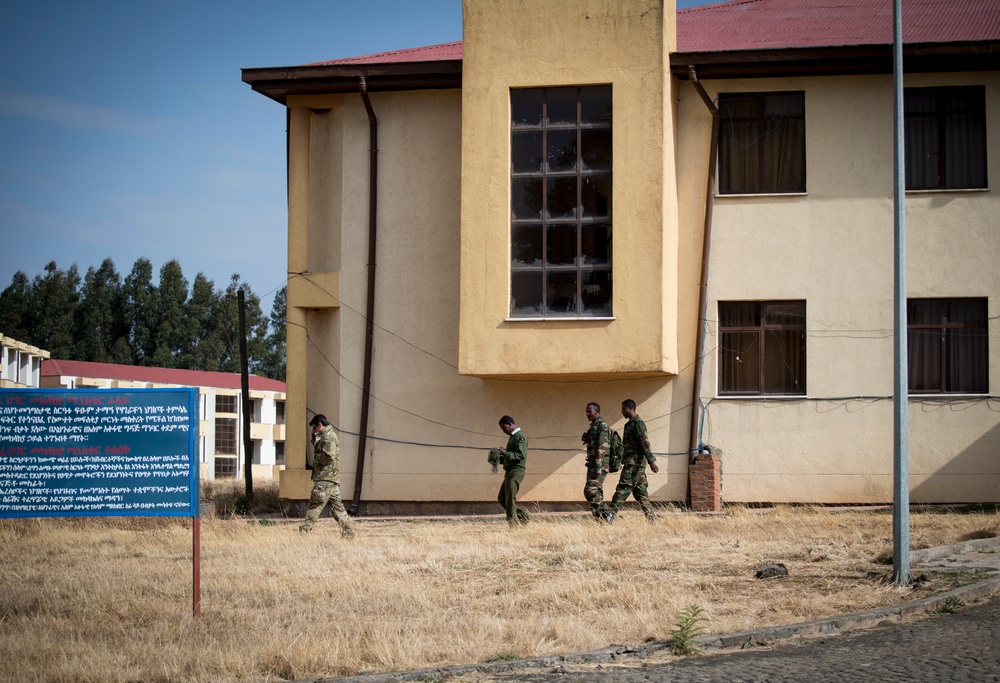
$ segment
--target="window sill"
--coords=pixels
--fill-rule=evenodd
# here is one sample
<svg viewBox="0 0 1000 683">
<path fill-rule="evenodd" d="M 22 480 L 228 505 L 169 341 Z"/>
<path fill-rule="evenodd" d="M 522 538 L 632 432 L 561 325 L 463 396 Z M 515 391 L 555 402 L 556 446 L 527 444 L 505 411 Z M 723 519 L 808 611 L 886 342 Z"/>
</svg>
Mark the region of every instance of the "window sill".
<svg viewBox="0 0 1000 683">
<path fill-rule="evenodd" d="M 989 188 L 934 188 L 930 189 L 922 189 L 910 190 L 908 189 L 905 191 L 906 195 L 950 193 L 985 193 L 989 192 Z"/>
<path fill-rule="evenodd" d="M 717 193 L 714 195 L 716 199 L 731 198 L 757 198 L 764 197 L 768 198 L 779 197 L 801 197 L 808 196 L 808 192 L 793 192 L 785 193 L 775 192 L 773 193 L 760 193 L 730 194 L 723 194 Z"/>
<path fill-rule="evenodd" d="M 514 318 L 510 317 L 505 318 L 505 322 L 510 322 L 514 323 L 523 322 L 545 322 L 568 321 L 576 322 L 583 321 L 614 321 L 616 317 L 582 316 L 562 316 L 558 317 L 518 317 Z"/>
</svg>

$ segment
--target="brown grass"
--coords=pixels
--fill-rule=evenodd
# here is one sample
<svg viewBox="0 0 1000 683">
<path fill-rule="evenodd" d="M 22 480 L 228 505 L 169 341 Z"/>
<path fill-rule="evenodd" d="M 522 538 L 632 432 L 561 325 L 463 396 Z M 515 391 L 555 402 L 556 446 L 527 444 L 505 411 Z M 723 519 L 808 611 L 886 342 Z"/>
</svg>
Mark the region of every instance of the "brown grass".
<svg viewBox="0 0 1000 683">
<path fill-rule="evenodd" d="M 794 622 L 908 601 L 913 592 L 871 576 L 887 577 L 891 569 L 874 561 L 891 547 L 892 516 L 888 511 L 840 511 L 781 507 L 768 510 L 735 509 L 715 517 L 666 510 L 652 527 L 637 512 L 624 512 L 613 526 L 598 525 L 585 515 L 537 515 L 528 527 L 511 531 L 500 518 L 377 521 L 357 519 L 355 540 L 341 540 L 334 521 L 324 518 L 311 535 L 299 535 L 296 520 L 208 519 L 202 521 L 202 615 L 192 618 L 192 521 L 188 519 L 104 518 L 0 520 L 0 577 L 0 681 L 256 681 L 389 671 L 595 649 L 611 644 L 666 640 L 679 612 L 693 603 L 703 607 L 707 632 L 720 633 Z M 1000 513 L 986 508 L 971 514 L 931 511 L 911 515 L 911 538 L 914 549 L 949 544 L 971 535 L 1000 535 Z M 788 565 L 788 579 L 756 580 L 754 570 L 776 560 Z M 951 586 L 941 578 L 931 583 L 939 589 Z"/>
</svg>

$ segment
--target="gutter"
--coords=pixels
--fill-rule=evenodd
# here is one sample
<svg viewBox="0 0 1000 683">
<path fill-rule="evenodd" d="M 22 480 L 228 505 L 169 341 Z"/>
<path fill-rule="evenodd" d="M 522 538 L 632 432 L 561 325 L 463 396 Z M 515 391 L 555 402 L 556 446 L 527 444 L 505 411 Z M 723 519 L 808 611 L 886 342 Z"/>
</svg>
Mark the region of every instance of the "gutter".
<svg viewBox="0 0 1000 683">
<path fill-rule="evenodd" d="M 707 292 L 711 249 L 711 237 L 714 203 L 718 145 L 720 122 L 720 112 L 698 79 L 694 66 L 690 65 L 688 71 L 690 80 L 712 115 L 711 141 L 705 205 L 701 269 L 699 289 L 699 301 L 694 378 L 693 382 L 691 419 L 689 445 L 689 463 L 693 464 L 698 454 L 704 450 L 704 445 L 701 439 L 701 429 L 704 419 L 704 410 L 700 410 L 700 391 L 704 363 L 708 296 Z M 690 479 L 688 485 L 688 500 L 690 500 Z"/>
<path fill-rule="evenodd" d="M 353 515 L 358 515 L 362 487 L 369 420 L 370 393 L 372 372 L 374 319 L 377 222 L 378 171 L 377 120 L 367 90 L 366 78 L 362 76 L 358 78 L 359 91 L 367 112 L 369 121 L 370 145 L 369 216 L 368 275 L 364 369 L 356 472 L 353 499 L 348 511 Z"/>
</svg>

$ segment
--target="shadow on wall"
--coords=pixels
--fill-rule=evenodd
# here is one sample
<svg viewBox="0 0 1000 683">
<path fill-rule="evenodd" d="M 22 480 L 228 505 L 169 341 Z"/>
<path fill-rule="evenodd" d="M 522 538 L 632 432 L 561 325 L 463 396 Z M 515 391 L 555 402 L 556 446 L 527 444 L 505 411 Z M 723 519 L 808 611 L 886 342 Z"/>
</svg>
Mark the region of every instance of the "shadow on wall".
<svg viewBox="0 0 1000 683">
<path fill-rule="evenodd" d="M 909 470 L 911 482 L 918 481 L 911 489 L 910 502 L 915 504 L 1000 502 L 1000 422 L 979 438 L 947 460 L 948 434 L 958 434 L 959 430 L 941 430 L 941 436 L 911 431 L 909 439 Z M 944 464 L 934 470 L 920 464 L 932 458 L 940 461 Z M 996 401 L 990 400 L 986 405 L 987 415 L 996 411 Z M 930 439 L 936 437 L 938 443 L 929 444 Z"/>
</svg>

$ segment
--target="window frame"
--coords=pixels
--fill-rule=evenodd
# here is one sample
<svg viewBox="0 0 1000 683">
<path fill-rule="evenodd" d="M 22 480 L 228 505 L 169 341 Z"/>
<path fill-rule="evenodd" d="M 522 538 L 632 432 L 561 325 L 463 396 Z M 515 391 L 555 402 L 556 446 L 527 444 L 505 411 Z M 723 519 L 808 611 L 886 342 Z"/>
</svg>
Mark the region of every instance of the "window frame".
<svg viewBox="0 0 1000 683">
<path fill-rule="evenodd" d="M 717 157 L 717 196 L 750 196 L 784 194 L 798 195 L 807 193 L 807 149 L 805 91 L 801 90 L 781 91 L 718 93 L 718 104 L 720 121 Z M 738 170 L 735 165 L 743 155 L 738 150 L 751 148 L 759 143 L 762 149 L 767 145 L 765 152 L 757 155 L 757 168 L 752 178 L 745 167 L 740 185 L 733 180 Z M 761 100 L 761 113 L 737 117 L 727 115 L 735 102 L 748 102 L 754 100 Z M 784 121 L 798 122 L 791 132 L 791 140 L 773 134 Z M 749 143 L 737 141 L 733 121 L 751 129 Z M 779 98 L 784 99 L 780 118 L 768 114 L 770 101 Z M 774 159 L 786 160 L 785 154 L 796 154 L 796 159 L 791 163 L 774 166 Z M 799 111 L 787 114 L 788 100 L 791 96 L 798 100 L 794 104 Z M 782 145 L 788 142 L 799 147 L 782 152 Z M 743 165 L 747 166 L 747 159 L 743 159 Z M 784 173 L 777 170 L 784 167 Z"/>
<path fill-rule="evenodd" d="M 962 394 L 989 395 L 989 322 L 988 297 L 916 297 L 907 299 L 907 351 L 908 393 L 915 395 L 941 395 Z M 963 373 L 961 365 L 966 362 L 975 364 L 975 357 L 968 360 L 962 355 L 961 346 L 955 343 L 955 336 L 963 330 L 980 330 L 972 336 L 981 339 L 982 348 L 973 348 L 970 353 L 983 357 L 983 368 L 974 367 Z M 930 366 L 934 358 L 921 362 L 919 355 L 924 347 L 915 343 L 922 330 L 940 334 L 936 364 Z M 950 304 L 982 304 L 981 317 L 973 321 L 959 321 L 949 320 Z M 940 303 L 936 321 L 912 323 L 915 304 L 922 303 L 930 307 L 936 302 Z M 952 382 L 957 374 L 961 377 L 957 381 L 961 382 L 963 374 L 971 377 L 972 382 L 980 380 L 981 384 L 964 384 L 955 388 Z M 938 378 L 935 387 L 926 387 L 929 383 L 926 373 L 936 371 Z M 914 375 L 922 371 L 925 375 L 918 380 Z"/>
<path fill-rule="evenodd" d="M 807 302 L 803 299 L 786 300 L 730 300 L 717 302 L 718 322 L 718 342 L 717 395 L 721 397 L 755 397 L 760 396 L 803 397 L 807 395 Z M 768 369 L 773 370 L 774 359 L 769 362 L 768 351 L 768 338 L 776 338 L 775 332 L 801 334 L 798 364 L 801 368 L 792 381 L 797 388 L 793 391 L 779 391 L 770 386 Z M 727 388 L 728 376 L 738 376 L 728 365 L 732 362 L 741 362 L 739 346 L 733 343 L 733 335 L 756 334 L 757 366 L 756 388 L 741 387 Z M 755 315 L 759 322 L 751 325 L 728 323 L 725 307 L 751 305 L 759 308 Z M 800 306 L 800 310 L 793 312 L 801 317 L 801 323 L 769 322 L 768 309 L 781 307 L 786 308 L 792 305 Z M 796 359 L 787 355 L 795 351 L 780 347 L 782 365 L 790 370 Z"/>
<path fill-rule="evenodd" d="M 906 191 L 955 191 L 988 189 L 987 130 L 985 85 L 964 85 L 958 86 L 904 87 L 904 150 Z M 916 125 L 917 120 L 932 120 L 931 135 L 921 136 L 923 127 Z M 934 103 L 924 102 L 929 108 L 918 111 L 918 95 L 931 96 Z M 926 178 L 931 176 L 935 178 L 933 184 L 916 182 L 918 178 Z M 961 131 L 956 130 L 962 123 L 963 117 L 970 117 Z"/>
<path fill-rule="evenodd" d="M 510 88 L 510 253 L 508 321 L 585 319 L 608 319 L 613 317 L 612 235 L 613 215 L 613 87 L 609 84 L 523 88 Z M 575 121 L 570 122 L 552 114 L 560 105 L 566 111 L 565 102 L 558 99 L 575 90 Z M 541 97 L 538 121 L 521 121 L 518 114 L 531 108 L 523 102 L 536 95 Z M 572 183 L 575 189 L 574 206 L 550 211 L 552 205 Z M 572 142 L 574 156 L 558 156 L 571 146 L 555 147 L 560 139 Z"/>
</svg>

